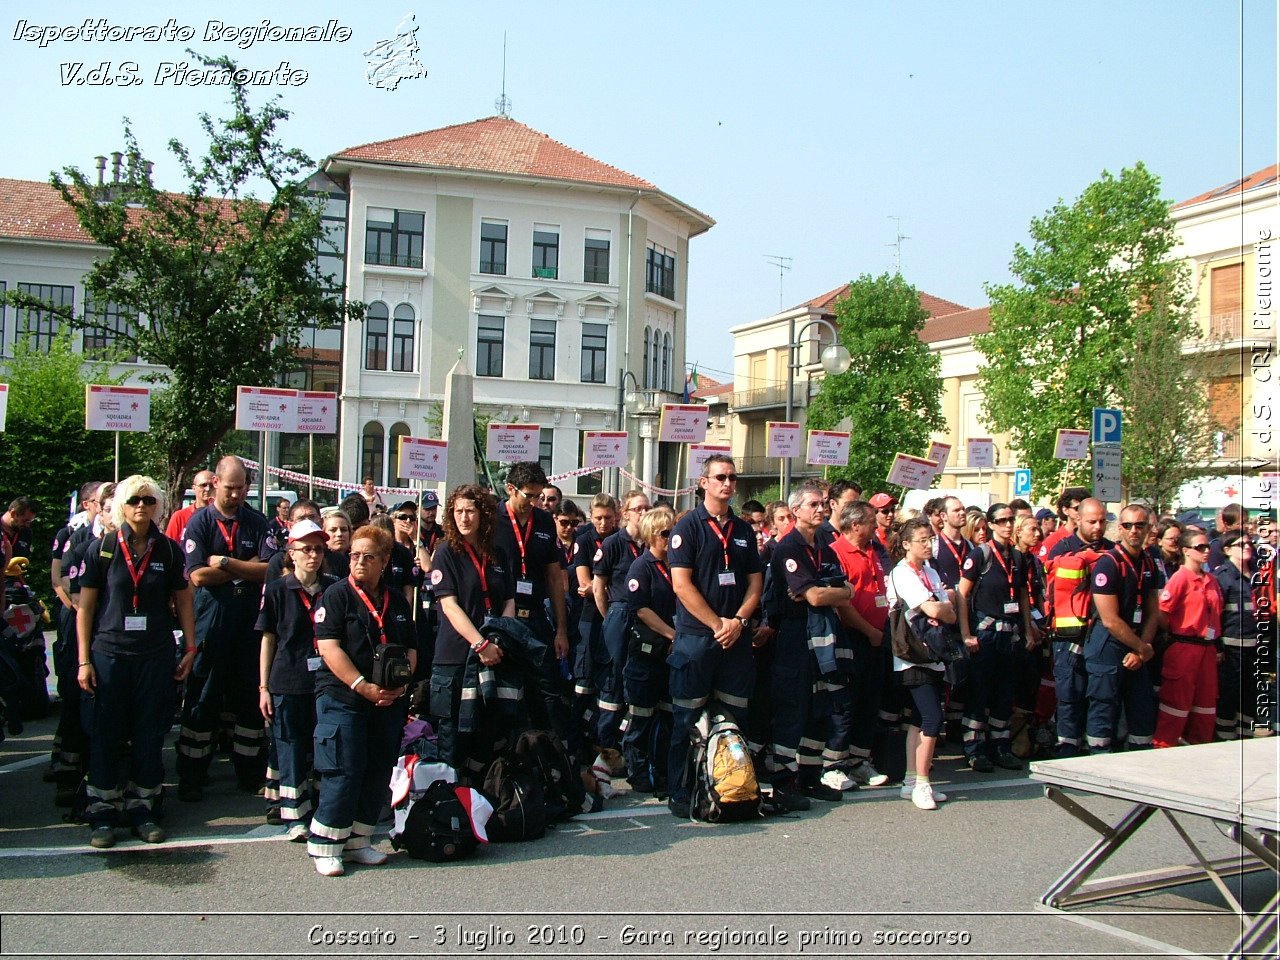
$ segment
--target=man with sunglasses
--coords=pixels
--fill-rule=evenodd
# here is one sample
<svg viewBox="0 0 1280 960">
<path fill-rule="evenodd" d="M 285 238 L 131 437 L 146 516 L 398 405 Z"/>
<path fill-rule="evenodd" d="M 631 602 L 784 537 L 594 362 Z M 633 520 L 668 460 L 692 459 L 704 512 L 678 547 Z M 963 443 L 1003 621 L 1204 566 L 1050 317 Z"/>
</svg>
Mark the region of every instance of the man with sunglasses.
<svg viewBox="0 0 1280 960">
<path fill-rule="evenodd" d="M 201 470 L 195 474 L 192 484 L 194 499 L 193 503 L 171 513 L 165 532 L 168 537 L 180 543 L 184 542 L 186 527 L 193 515 L 212 501 L 215 484 L 214 474 L 208 470 Z"/>
<path fill-rule="evenodd" d="M 1079 518 L 1079 511 L 1083 502 L 1090 497 L 1090 491 L 1083 487 L 1069 487 L 1064 489 L 1057 502 L 1057 509 L 1059 522 L 1054 530 L 1046 535 L 1037 554 L 1042 562 L 1047 562 L 1051 552 L 1060 540 L 1075 533 Z"/>
<path fill-rule="evenodd" d="M 1092 596 L 1097 616 L 1084 646 L 1084 664 L 1088 675 L 1086 736 L 1089 753 L 1101 753 L 1113 750 L 1122 704 L 1128 730 L 1127 744 L 1130 749 L 1151 747 L 1155 727 L 1157 704 L 1148 664 L 1154 654 L 1153 641 L 1161 619 L 1156 569 L 1145 549 L 1149 521 L 1145 506 L 1127 505 L 1120 513 L 1120 546 L 1111 548 L 1095 562 L 1092 572 Z M 1082 525 L 1090 500 L 1081 505 Z"/>
<path fill-rule="evenodd" d="M 730 505 L 738 478 L 733 459 L 720 453 L 707 458 L 698 482 L 704 499 L 675 524 L 671 538 L 669 562 L 677 603 L 674 643 L 668 660 L 673 708 L 673 733 L 669 759 L 670 809 L 675 816 L 688 817 L 691 784 L 687 782 L 686 765 L 691 729 L 712 697 L 743 727 L 756 672 L 750 640 L 750 624 L 759 607 L 763 583 L 763 568 L 751 526 L 733 513 Z"/>
</svg>

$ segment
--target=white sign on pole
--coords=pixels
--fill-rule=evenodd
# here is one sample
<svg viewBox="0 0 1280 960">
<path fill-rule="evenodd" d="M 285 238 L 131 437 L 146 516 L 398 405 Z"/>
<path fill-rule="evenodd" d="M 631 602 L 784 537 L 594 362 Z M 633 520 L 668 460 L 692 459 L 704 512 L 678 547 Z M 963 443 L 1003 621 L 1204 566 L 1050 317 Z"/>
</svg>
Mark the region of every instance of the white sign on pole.
<svg viewBox="0 0 1280 960">
<path fill-rule="evenodd" d="M 934 441 L 931 445 L 925 459 L 936 461 L 938 464 L 938 472 L 942 472 L 946 468 L 952 448 L 951 444 Z"/>
<path fill-rule="evenodd" d="M 766 455 L 770 457 L 791 457 L 799 455 L 801 448 L 801 428 L 799 423 L 779 422 L 766 422 L 767 440 Z"/>
<path fill-rule="evenodd" d="M 87 430 L 118 431 L 145 431 L 149 429 L 150 391 L 148 387 L 133 387 L 86 384 L 85 424 Z"/>
<path fill-rule="evenodd" d="M 7 416 L 7 408 L 9 385 L 6 383 L 0 383 L 0 432 L 4 432 L 6 426 Z"/>
<path fill-rule="evenodd" d="M 627 466 L 628 450 L 628 433 L 618 431 L 585 431 L 583 445 L 583 468 L 623 468 Z"/>
<path fill-rule="evenodd" d="M 511 424 L 507 425 L 490 423 L 487 430 L 486 460 L 511 463 L 534 461 L 538 460 L 540 429 L 538 424 Z"/>
<path fill-rule="evenodd" d="M 439 440 L 401 436 L 400 441 L 397 472 L 400 477 L 417 480 L 438 482 L 446 479 L 448 452 L 448 442 Z"/>
<path fill-rule="evenodd" d="M 901 453 L 897 453 L 886 481 L 907 489 L 924 489 L 929 487 L 938 470 L 938 462 Z"/>
<path fill-rule="evenodd" d="M 995 467 L 995 446 L 993 438 L 969 438 L 966 445 L 967 453 L 967 466 L 971 468 L 984 469 L 991 469 Z"/>
<path fill-rule="evenodd" d="M 295 432 L 298 392 L 292 389 L 237 386 L 236 429 L 244 431 L 290 433 Z"/>
<path fill-rule="evenodd" d="M 731 447 L 726 445 L 719 445 L 699 443 L 689 444 L 689 478 L 694 479 L 701 477 L 703 466 L 709 457 L 715 454 L 731 456 Z"/>
<path fill-rule="evenodd" d="M 1122 464 L 1121 445 L 1117 443 L 1094 443 L 1093 448 L 1093 496 L 1104 503 L 1118 503 L 1123 499 L 1122 484 Z"/>
<path fill-rule="evenodd" d="M 850 434 L 845 432 L 810 430 L 808 434 L 808 441 L 806 455 L 806 462 L 811 465 L 832 466 L 844 466 L 848 463 L 850 439 Z"/>
<path fill-rule="evenodd" d="M 662 408 L 659 441 L 664 442 L 693 443 L 701 443 L 705 440 L 708 426 L 708 408 L 703 405 L 690 405 L 664 404 Z"/>
<path fill-rule="evenodd" d="M 1060 429 L 1056 433 L 1054 459 L 1077 460 L 1088 459 L 1088 451 L 1090 436 L 1090 432 L 1086 430 Z"/>
<path fill-rule="evenodd" d="M 306 434 L 322 434 L 335 433 L 337 429 L 337 394 L 329 392 L 313 392 L 303 391 L 298 393 L 296 411 L 296 432 Z"/>
</svg>

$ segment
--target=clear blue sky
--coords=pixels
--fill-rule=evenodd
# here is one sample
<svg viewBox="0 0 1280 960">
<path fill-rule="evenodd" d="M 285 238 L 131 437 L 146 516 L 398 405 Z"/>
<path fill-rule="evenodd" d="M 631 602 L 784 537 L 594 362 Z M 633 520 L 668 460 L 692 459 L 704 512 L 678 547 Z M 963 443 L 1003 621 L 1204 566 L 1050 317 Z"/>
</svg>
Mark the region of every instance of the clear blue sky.
<svg viewBox="0 0 1280 960">
<path fill-rule="evenodd" d="M 500 88 L 503 30 L 508 32 L 507 87 L 515 119 L 644 178 L 716 218 L 718 225 L 691 245 L 688 357 L 706 372 L 731 370 L 730 326 L 773 313 L 779 305 L 779 276 L 764 255 L 794 257 L 781 297 L 790 306 L 862 274 L 892 269 L 895 216 L 902 218 L 902 272 L 920 289 L 973 307 L 985 303 L 983 284 L 1005 279 L 1012 246 L 1026 237 L 1028 221 L 1061 198 L 1072 199 L 1101 172 L 1143 161 L 1161 177 L 1167 197 L 1181 200 L 1277 160 L 1277 36 L 1274 3 L 1247 2 L 869 3 L 518 3 L 450 4 L 418 2 L 357 12 L 351 3 L 40 3 L 12 0 L 4 5 L 0 73 L 8 101 L 0 176 L 39 179 L 69 163 L 91 170 L 94 155 L 120 148 L 121 117 L 128 114 L 163 186 L 182 186 L 161 144 L 174 135 L 198 147 L 198 111 L 224 112 L 226 88 L 155 85 L 158 64 L 188 59 L 181 44 L 111 41 L 32 43 L 13 39 L 18 21 L 62 27 L 102 16 L 112 25 L 163 24 L 168 17 L 197 29 L 193 49 L 231 55 L 246 67 L 273 68 L 283 59 L 310 72 L 306 84 L 271 89 L 293 113 L 285 136 L 318 160 L 342 147 L 489 116 Z M 417 15 L 420 59 L 430 73 L 387 93 L 365 83 L 363 51 L 388 36 L 408 11 Z M 335 18 L 354 32 L 346 43 L 259 43 L 247 49 L 202 40 L 207 20 L 256 25 L 270 8 L 274 25 L 305 25 Z M 136 60 L 145 83 L 125 89 L 60 84 L 61 63 Z"/>
</svg>

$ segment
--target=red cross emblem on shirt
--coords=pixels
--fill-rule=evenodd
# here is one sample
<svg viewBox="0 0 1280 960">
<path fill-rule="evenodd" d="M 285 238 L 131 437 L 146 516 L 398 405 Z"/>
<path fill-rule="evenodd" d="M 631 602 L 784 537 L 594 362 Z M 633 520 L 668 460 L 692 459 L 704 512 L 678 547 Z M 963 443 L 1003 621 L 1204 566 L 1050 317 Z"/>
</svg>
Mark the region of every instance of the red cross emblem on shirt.
<svg viewBox="0 0 1280 960">
<path fill-rule="evenodd" d="M 11 606 L 5 611 L 4 618 L 20 637 L 24 636 L 31 631 L 35 624 L 35 618 L 29 607 L 26 604 Z"/>
</svg>

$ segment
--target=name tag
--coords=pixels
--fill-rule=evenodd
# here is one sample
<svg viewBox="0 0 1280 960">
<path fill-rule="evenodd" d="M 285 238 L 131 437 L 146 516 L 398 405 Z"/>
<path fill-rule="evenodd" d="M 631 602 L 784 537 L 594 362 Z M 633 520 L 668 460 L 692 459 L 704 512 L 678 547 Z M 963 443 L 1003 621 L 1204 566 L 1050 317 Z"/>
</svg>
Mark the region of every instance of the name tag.
<svg viewBox="0 0 1280 960">
<path fill-rule="evenodd" d="M 720 586 L 734 586 L 736 583 L 735 575 L 733 571 L 721 571 L 718 576 L 718 582 Z"/>
<path fill-rule="evenodd" d="M 1044 619 L 1044 616 L 1041 611 L 1033 607 L 1030 612 L 1032 617 L 1034 621 L 1039 621 Z"/>
<path fill-rule="evenodd" d="M 1009 601 L 1004 604 L 1004 610 L 1005 614 L 1016 614 L 1020 612 L 1019 604 L 1015 601 Z"/>
<path fill-rule="evenodd" d="M 323 658 L 319 656 L 308 657 L 306 662 L 307 670 L 310 672 L 317 672 L 321 667 L 323 663 Z"/>
<path fill-rule="evenodd" d="M 1206 629 L 1205 640 L 1212 641 L 1216 639 L 1216 631 L 1212 628 Z"/>
<path fill-rule="evenodd" d="M 124 627 L 125 631 L 145 631 L 147 627 L 147 617 L 144 615 L 135 615 L 133 616 L 125 616 L 124 621 Z"/>
<path fill-rule="evenodd" d="M 516 580 L 516 591 L 517 595 L 532 595 L 533 591 L 533 585 L 532 581 L 525 579 Z"/>
<path fill-rule="evenodd" d="M 878 595 L 875 599 L 875 605 L 879 608 L 887 608 L 889 605 L 888 599 L 886 595 Z"/>
<path fill-rule="evenodd" d="M 1135 609 L 1135 610 L 1132 616 L 1132 620 L 1133 624 L 1138 625 L 1142 624 L 1142 614 L 1140 609 Z"/>
</svg>

